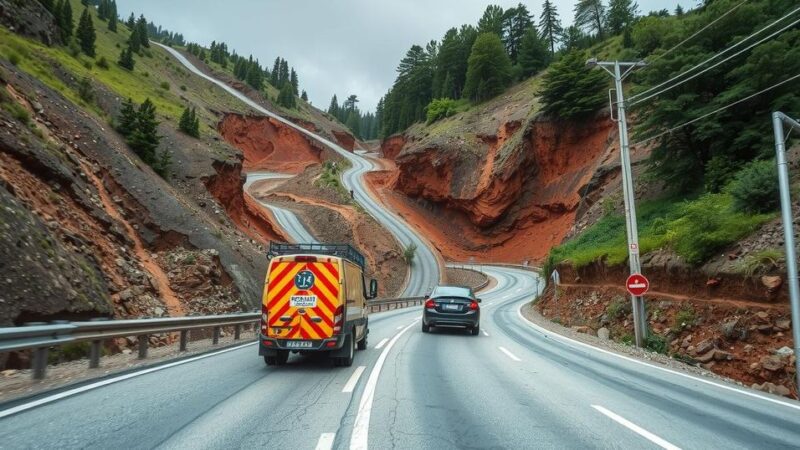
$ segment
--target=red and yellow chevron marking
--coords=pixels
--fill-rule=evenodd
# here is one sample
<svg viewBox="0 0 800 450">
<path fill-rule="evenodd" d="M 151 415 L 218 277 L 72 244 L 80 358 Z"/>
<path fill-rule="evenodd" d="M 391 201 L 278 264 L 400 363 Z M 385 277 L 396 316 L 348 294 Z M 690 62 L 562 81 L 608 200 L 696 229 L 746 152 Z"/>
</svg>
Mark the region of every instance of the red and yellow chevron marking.
<svg viewBox="0 0 800 450">
<path fill-rule="evenodd" d="M 268 330 L 267 335 L 274 338 L 293 339 L 322 339 L 333 336 L 333 320 L 336 309 L 340 304 L 339 296 L 340 290 L 338 262 L 319 262 L 301 263 L 293 261 L 275 261 L 271 267 L 262 303 L 267 307 Z M 293 295 L 313 295 L 317 297 L 317 306 L 313 308 L 303 308 L 306 314 L 299 314 L 298 309 L 291 306 L 290 300 Z M 313 272 L 315 279 L 314 285 L 309 290 L 300 290 L 294 285 L 295 276 L 302 270 Z M 285 323 L 279 319 L 285 316 L 291 317 L 291 321 Z M 313 322 L 314 317 L 320 318 L 322 322 Z"/>
</svg>

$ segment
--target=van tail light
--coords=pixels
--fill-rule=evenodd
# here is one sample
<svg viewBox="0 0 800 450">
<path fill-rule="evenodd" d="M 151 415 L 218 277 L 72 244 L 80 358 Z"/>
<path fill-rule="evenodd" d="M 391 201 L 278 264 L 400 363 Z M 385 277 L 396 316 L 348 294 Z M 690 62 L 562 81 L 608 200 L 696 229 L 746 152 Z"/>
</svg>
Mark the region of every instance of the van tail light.
<svg viewBox="0 0 800 450">
<path fill-rule="evenodd" d="M 479 305 L 477 301 L 473 300 L 470 304 L 470 310 L 477 310 L 479 309 Z"/>
<path fill-rule="evenodd" d="M 295 262 L 307 262 L 305 263 L 312 262 L 316 262 L 318 261 L 316 256 L 297 256 L 294 258 Z"/>
<path fill-rule="evenodd" d="M 261 330 L 262 334 L 266 335 L 267 333 L 267 326 L 268 322 L 267 309 L 266 305 L 262 304 L 261 325 Z"/>
<path fill-rule="evenodd" d="M 334 316 L 334 321 L 333 334 L 339 334 L 341 333 L 344 320 L 344 308 L 341 304 L 336 310 Z"/>
<path fill-rule="evenodd" d="M 428 299 L 425 303 L 425 308 L 430 309 L 434 309 L 435 307 L 435 303 L 433 299 Z"/>
</svg>

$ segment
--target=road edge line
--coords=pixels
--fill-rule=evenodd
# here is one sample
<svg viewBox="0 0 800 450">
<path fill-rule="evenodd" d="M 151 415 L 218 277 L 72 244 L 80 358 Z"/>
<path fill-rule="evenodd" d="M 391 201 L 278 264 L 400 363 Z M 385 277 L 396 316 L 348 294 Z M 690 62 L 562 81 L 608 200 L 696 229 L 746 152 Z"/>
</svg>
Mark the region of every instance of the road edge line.
<svg viewBox="0 0 800 450">
<path fill-rule="evenodd" d="M 666 450 L 680 450 L 682 449 L 666 440 L 617 414 L 599 405 L 591 405 L 591 407 L 619 424 L 625 427 L 651 442 Z"/>
<path fill-rule="evenodd" d="M 346 383 L 342 390 L 343 393 L 352 393 L 361 376 L 365 370 L 367 366 L 358 366 L 354 371 L 351 376 Z"/>
<path fill-rule="evenodd" d="M 551 336 L 565 344 L 576 344 L 583 347 L 609 355 L 631 362 L 700 382 L 734 392 L 773 403 L 795 409 L 800 410 L 800 403 L 796 404 L 789 402 L 797 402 L 793 400 L 784 401 L 778 398 L 773 398 L 758 394 L 742 388 L 728 385 L 702 378 L 697 376 L 656 365 L 582 342 L 553 331 L 544 328 L 534 323 L 525 317 L 521 312 L 522 307 L 530 303 L 530 301 L 524 301 L 517 309 L 517 314 L 522 321 L 524 323 L 546 336 Z"/>
</svg>

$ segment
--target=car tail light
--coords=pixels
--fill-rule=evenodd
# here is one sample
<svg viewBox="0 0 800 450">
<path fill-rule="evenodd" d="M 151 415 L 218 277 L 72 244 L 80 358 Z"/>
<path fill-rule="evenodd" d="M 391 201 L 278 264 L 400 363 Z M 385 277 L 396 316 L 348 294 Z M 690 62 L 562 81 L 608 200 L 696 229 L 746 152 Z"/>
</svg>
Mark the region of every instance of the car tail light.
<svg viewBox="0 0 800 450">
<path fill-rule="evenodd" d="M 436 308 L 435 307 L 435 303 L 433 299 L 428 299 L 425 303 L 425 308 L 430 309 Z"/>
<path fill-rule="evenodd" d="M 477 301 L 473 300 L 470 304 L 470 308 L 471 310 L 475 310 L 479 309 L 479 305 Z"/>
<path fill-rule="evenodd" d="M 267 333 L 267 322 L 268 324 L 267 308 L 266 306 L 262 304 L 261 326 L 262 335 Z"/>
<path fill-rule="evenodd" d="M 336 310 L 334 316 L 334 324 L 333 331 L 335 335 L 341 333 L 344 319 L 344 308 L 341 304 Z"/>
</svg>

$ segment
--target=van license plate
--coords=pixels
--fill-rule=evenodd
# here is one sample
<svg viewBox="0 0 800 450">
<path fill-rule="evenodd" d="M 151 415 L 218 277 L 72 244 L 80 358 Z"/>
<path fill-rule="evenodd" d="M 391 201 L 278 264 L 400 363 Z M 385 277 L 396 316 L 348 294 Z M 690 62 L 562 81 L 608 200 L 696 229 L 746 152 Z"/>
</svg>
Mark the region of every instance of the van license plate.
<svg viewBox="0 0 800 450">
<path fill-rule="evenodd" d="M 315 308 L 317 304 L 317 297 L 312 295 L 297 295 L 295 296 L 291 296 L 290 301 L 290 306 L 292 307 Z"/>
<path fill-rule="evenodd" d="M 312 348 L 313 346 L 313 342 L 309 341 L 287 341 L 285 345 L 286 347 L 291 348 Z"/>
</svg>

